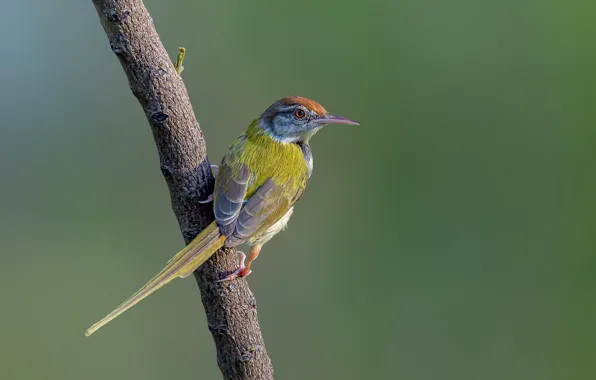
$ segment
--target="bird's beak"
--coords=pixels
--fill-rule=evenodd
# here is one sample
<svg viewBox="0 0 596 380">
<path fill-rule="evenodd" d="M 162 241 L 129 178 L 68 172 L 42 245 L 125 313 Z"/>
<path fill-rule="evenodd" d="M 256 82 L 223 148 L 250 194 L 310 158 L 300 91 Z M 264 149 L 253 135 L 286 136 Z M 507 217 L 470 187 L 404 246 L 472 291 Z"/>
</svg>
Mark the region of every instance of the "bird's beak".
<svg viewBox="0 0 596 380">
<path fill-rule="evenodd" d="M 344 117 L 332 115 L 328 114 L 328 115 L 322 117 L 314 120 L 313 121 L 319 124 L 338 124 L 355 125 L 359 125 L 358 123 L 354 121 Z"/>
</svg>

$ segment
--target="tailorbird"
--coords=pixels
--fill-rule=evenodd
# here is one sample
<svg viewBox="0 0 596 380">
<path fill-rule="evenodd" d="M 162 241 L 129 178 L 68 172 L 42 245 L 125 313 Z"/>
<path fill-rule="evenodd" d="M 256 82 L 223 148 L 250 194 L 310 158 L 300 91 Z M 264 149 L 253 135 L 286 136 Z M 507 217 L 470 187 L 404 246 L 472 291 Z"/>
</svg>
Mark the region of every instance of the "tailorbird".
<svg viewBox="0 0 596 380">
<path fill-rule="evenodd" d="M 343 117 L 331 115 L 318 102 L 302 97 L 294 96 L 281 99 L 273 104 L 248 126 L 247 131 L 237 138 L 223 158 L 220 167 L 213 167 L 216 178 L 214 192 L 208 201 L 213 201 L 215 221 L 206 228 L 187 246 L 173 257 L 162 270 L 144 286 L 109 314 L 86 331 L 88 336 L 175 278 L 188 276 L 223 246 L 230 247 L 246 244 L 250 247 L 248 257 L 239 251 L 241 259 L 237 270 L 220 281 L 232 280 L 237 277 L 245 277 L 251 273 L 251 264 L 257 257 L 263 245 L 279 232 L 285 228 L 293 212 L 293 206 L 303 193 L 313 169 L 313 159 L 308 140 L 326 124 L 344 124 L 359 125 L 354 121 Z"/>
</svg>

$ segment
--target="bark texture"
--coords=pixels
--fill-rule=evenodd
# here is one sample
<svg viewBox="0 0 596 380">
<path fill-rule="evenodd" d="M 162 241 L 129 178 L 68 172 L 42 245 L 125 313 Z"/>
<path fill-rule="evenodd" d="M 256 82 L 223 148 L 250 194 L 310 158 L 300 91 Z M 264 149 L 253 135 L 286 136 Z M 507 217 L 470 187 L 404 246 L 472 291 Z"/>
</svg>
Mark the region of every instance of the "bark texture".
<svg viewBox="0 0 596 380">
<path fill-rule="evenodd" d="M 212 206 L 201 204 L 197 201 L 206 199 L 213 189 L 214 180 L 207 157 L 204 137 L 195 116 L 182 78 L 177 73 L 154 27 L 152 19 L 141 0 L 92 0 L 95 6 L 113 52 L 117 55 L 127 76 L 131 90 L 140 103 L 150 124 L 159 155 L 161 170 L 169 188 L 173 210 L 178 220 L 186 245 L 206 226 L 213 221 Z M 208 326 L 213 336 L 217 351 L 217 363 L 225 379 L 251 380 L 255 379 L 273 379 L 273 369 L 264 344 L 258 322 L 255 299 L 244 278 L 223 284 L 214 281 L 236 269 L 238 260 L 235 250 L 222 249 L 195 272 L 207 318 Z"/>
</svg>

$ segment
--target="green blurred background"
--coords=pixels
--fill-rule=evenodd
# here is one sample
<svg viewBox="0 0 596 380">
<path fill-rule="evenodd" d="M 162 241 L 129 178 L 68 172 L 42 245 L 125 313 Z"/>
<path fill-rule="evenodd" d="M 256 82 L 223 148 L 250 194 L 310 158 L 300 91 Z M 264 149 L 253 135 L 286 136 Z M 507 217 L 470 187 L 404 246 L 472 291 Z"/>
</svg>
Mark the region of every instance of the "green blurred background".
<svg viewBox="0 0 596 380">
<path fill-rule="evenodd" d="M 162 39 L 173 59 L 178 45 L 188 48 L 184 78 L 207 140 L 211 162 L 218 162 L 232 140 L 262 111 L 279 97 L 296 94 L 314 98 L 331 111 L 360 121 L 361 127 L 329 126 L 312 140 L 316 170 L 287 230 L 269 243 L 248 280 L 258 300 L 261 326 L 278 379 L 568 379 L 596 378 L 595 233 L 596 55 L 593 1 L 512 0 L 288 1 L 145 1 Z M 183 245 L 147 122 L 106 39 L 90 0 L 5 1 L 0 19 L 3 58 L 0 63 L 0 379 L 219 379 L 214 350 L 194 280 L 176 281 L 89 339 L 82 332 L 147 280 Z"/>
</svg>

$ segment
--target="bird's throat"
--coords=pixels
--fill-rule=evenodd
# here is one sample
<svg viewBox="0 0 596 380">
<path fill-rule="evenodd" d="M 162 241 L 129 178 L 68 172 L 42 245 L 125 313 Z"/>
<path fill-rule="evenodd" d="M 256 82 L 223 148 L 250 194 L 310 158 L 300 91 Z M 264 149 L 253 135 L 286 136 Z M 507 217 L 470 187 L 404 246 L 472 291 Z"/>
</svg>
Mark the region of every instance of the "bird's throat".
<svg viewBox="0 0 596 380">
<path fill-rule="evenodd" d="M 252 127 L 258 128 L 271 138 L 280 143 L 299 143 L 301 142 L 308 143 L 309 139 L 321 128 L 316 128 L 312 129 L 297 131 L 289 131 L 279 132 L 279 129 L 274 126 L 272 121 L 266 121 L 261 119 L 257 119 L 251 126 Z"/>
</svg>

